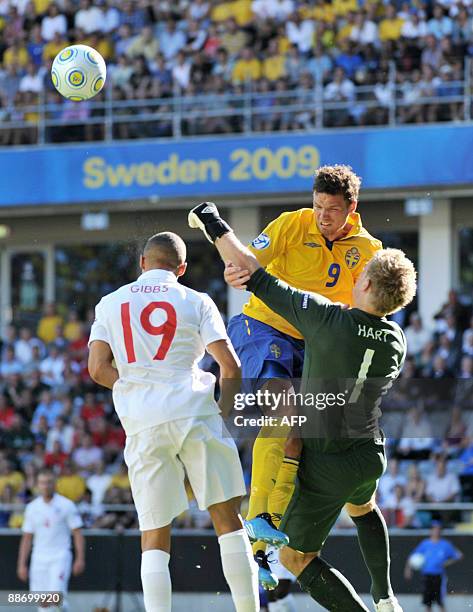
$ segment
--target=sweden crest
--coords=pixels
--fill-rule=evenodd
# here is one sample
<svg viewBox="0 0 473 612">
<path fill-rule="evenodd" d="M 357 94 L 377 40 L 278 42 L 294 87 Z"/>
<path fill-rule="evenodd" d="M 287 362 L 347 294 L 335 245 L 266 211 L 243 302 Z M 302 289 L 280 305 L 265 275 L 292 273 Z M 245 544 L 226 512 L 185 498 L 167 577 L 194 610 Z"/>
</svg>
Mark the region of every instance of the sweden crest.
<svg viewBox="0 0 473 612">
<path fill-rule="evenodd" d="M 355 247 L 353 247 L 347 251 L 345 255 L 345 261 L 349 269 L 353 268 L 357 265 L 361 258 L 359 250 Z"/>
<path fill-rule="evenodd" d="M 281 349 L 278 345 L 273 343 L 273 344 L 270 345 L 270 351 L 273 356 L 277 359 L 279 359 L 280 358 L 282 353 Z"/>
</svg>

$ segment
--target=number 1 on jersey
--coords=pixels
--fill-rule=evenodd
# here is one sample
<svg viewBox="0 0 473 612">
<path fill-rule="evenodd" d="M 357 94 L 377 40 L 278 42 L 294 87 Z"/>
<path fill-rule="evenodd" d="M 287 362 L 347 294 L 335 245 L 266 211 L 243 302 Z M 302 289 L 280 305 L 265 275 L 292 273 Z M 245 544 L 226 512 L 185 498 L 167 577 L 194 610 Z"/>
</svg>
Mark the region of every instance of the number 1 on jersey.
<svg viewBox="0 0 473 612">
<path fill-rule="evenodd" d="M 162 336 L 161 344 L 152 360 L 164 360 L 169 350 L 176 331 L 177 321 L 176 312 L 172 304 L 165 302 L 150 302 L 142 311 L 140 315 L 140 322 L 143 329 L 146 333 L 155 336 Z M 136 362 L 136 358 L 130 312 L 130 302 L 121 303 L 121 319 L 124 337 L 125 348 L 127 356 L 128 363 Z M 166 320 L 160 325 L 156 326 L 152 324 L 150 319 L 152 314 L 157 309 L 164 310 L 167 316 Z"/>
</svg>

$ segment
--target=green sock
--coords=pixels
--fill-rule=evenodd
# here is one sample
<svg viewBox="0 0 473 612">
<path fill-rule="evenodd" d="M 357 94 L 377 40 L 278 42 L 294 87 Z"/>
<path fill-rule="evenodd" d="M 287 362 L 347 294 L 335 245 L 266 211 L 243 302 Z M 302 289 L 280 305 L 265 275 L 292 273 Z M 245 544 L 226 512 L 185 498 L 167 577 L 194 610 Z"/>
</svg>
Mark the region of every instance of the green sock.
<svg viewBox="0 0 473 612">
<path fill-rule="evenodd" d="M 302 589 L 308 593 L 314 600 L 331 612 L 369 612 L 363 603 L 348 580 L 343 575 L 330 565 L 318 557 L 315 557 L 305 568 L 298 577 L 297 580 Z"/>
<path fill-rule="evenodd" d="M 390 582 L 390 569 L 389 538 L 385 520 L 378 507 L 375 507 L 375 509 L 364 515 L 357 517 L 352 517 L 357 529 L 359 544 L 366 565 L 370 574 L 372 582 L 371 591 L 375 603 L 392 595 L 392 590 Z"/>
</svg>

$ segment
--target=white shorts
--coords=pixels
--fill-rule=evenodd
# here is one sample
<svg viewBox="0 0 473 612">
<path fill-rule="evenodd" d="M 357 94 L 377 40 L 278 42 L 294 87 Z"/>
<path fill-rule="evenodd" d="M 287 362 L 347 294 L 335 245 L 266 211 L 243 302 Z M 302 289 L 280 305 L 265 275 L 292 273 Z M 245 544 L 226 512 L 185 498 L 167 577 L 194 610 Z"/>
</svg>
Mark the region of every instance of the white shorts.
<svg viewBox="0 0 473 612">
<path fill-rule="evenodd" d="M 200 509 L 205 511 L 209 506 L 246 494 L 241 464 L 235 443 L 226 429 L 220 414 L 204 417 L 180 419 L 168 422 L 127 437 L 124 457 L 129 470 L 129 475 L 133 497 L 137 512 L 141 531 L 151 530 L 166 526 L 189 507 L 184 484 L 185 469 Z"/>
<path fill-rule="evenodd" d="M 67 592 L 72 563 L 72 552 L 68 551 L 66 553 L 52 557 L 42 557 L 38 558 L 32 557 L 29 572 L 30 591 L 54 591 L 61 592 L 65 595 Z"/>
</svg>

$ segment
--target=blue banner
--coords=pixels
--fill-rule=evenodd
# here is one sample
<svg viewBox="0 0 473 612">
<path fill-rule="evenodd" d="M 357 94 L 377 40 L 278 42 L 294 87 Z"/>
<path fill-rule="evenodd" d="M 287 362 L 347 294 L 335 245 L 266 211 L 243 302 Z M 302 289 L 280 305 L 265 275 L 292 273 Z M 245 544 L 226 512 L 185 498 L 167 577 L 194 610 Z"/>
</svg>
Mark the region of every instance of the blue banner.
<svg viewBox="0 0 473 612">
<path fill-rule="evenodd" d="M 190 196 L 193 201 L 226 194 L 248 194 L 310 191 L 315 168 L 321 164 L 341 163 L 350 164 L 363 179 L 363 189 L 384 188 L 430 187 L 473 183 L 473 125 L 444 127 L 431 126 L 379 129 L 328 131 L 311 133 L 189 139 L 177 141 L 160 140 L 106 144 L 91 144 L 0 149 L 0 206 L 81 203 L 158 197 L 162 199 Z"/>
</svg>

